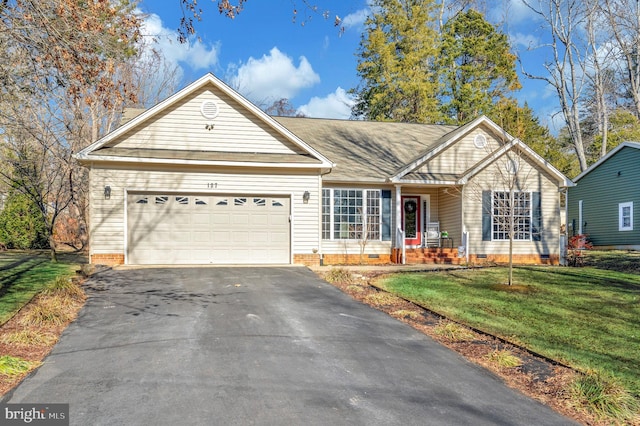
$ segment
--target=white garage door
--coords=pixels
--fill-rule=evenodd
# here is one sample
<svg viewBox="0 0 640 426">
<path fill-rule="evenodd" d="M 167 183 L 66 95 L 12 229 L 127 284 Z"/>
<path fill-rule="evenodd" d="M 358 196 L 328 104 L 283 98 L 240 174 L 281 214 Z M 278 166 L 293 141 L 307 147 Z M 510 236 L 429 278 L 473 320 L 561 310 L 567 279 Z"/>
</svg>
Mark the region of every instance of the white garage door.
<svg viewBox="0 0 640 426">
<path fill-rule="evenodd" d="M 217 196 L 185 194 L 129 194 L 127 210 L 128 246 L 128 264 L 290 264 L 290 206 L 288 197 L 241 195 Z"/>
</svg>

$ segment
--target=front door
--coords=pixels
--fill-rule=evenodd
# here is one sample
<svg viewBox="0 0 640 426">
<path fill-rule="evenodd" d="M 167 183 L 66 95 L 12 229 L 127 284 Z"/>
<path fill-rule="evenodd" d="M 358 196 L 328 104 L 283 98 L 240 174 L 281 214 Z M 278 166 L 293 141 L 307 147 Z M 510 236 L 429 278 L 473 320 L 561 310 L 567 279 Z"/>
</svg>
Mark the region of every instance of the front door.
<svg viewBox="0 0 640 426">
<path fill-rule="evenodd" d="M 410 246 L 419 246 L 421 243 L 421 230 L 420 197 L 418 196 L 402 196 L 402 218 L 403 228 L 405 235 L 405 245 Z"/>
</svg>

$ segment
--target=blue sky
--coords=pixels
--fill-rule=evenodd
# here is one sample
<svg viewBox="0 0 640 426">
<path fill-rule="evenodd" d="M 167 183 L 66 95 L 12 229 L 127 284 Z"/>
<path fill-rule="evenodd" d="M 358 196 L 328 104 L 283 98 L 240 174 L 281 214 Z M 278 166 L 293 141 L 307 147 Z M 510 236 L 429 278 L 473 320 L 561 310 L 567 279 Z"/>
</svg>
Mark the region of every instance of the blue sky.
<svg viewBox="0 0 640 426">
<path fill-rule="evenodd" d="M 302 0 L 247 1 L 245 10 L 233 20 L 219 15 L 212 0 L 201 0 L 198 5 L 204 9 L 203 20 L 196 25 L 200 40 L 194 39 L 186 44 L 178 44 L 176 31 L 181 15 L 180 0 L 143 0 L 139 7 L 147 15 L 144 33 L 156 36 L 158 47 L 169 60 L 180 67 L 182 75 L 181 88 L 211 71 L 256 104 L 268 105 L 278 98 L 288 98 L 299 111 L 310 117 L 348 118 L 352 101 L 347 91 L 358 86 L 359 81 L 356 71 L 357 58 L 356 54 L 363 30 L 363 22 L 370 10 L 366 0 L 314 0 L 322 9 L 315 13 L 304 8 Z M 491 22 L 508 22 L 500 28 L 510 36 L 513 46 L 522 56 L 527 71 L 537 74 L 544 74 L 542 67 L 545 52 L 539 49 L 531 51 L 526 48 L 542 44 L 544 33 L 535 15 L 518 0 L 503 0 L 487 12 Z M 559 121 L 554 93 L 541 82 L 521 77 L 523 88 L 516 96 L 521 102 L 528 101 L 543 123 L 552 126 Z M 336 15 L 343 19 L 344 31 L 340 31 L 332 24 Z M 326 20 L 321 13 L 326 10 L 330 11 Z M 293 19 L 296 6 L 298 11 L 295 23 Z"/>
</svg>

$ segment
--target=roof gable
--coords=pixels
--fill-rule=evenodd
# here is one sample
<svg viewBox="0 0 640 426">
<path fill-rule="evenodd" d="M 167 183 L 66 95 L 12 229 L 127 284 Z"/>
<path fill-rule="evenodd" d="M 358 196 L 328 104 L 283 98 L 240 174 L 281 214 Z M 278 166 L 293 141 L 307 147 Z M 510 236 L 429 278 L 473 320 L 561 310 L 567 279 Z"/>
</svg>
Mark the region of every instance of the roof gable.
<svg viewBox="0 0 640 426">
<path fill-rule="evenodd" d="M 447 184 L 465 184 L 474 176 L 508 152 L 517 148 L 539 168 L 544 169 L 558 181 L 561 186 L 574 186 L 571 181 L 547 161 L 521 141 L 511 135 L 487 117 L 481 116 L 443 136 L 433 147 L 417 157 L 390 179 L 394 182 L 413 182 L 428 179 Z M 435 163 L 439 156 L 443 156 L 449 150 L 475 131 L 476 135 L 488 136 L 499 145 L 493 150 L 476 151 L 473 155 L 473 143 L 468 143 L 461 149 L 462 154 L 456 153 L 457 161 L 463 169 L 457 169 L 455 165 L 451 165 L 451 161 L 443 163 L 440 168 L 426 167 L 431 163 Z"/>
<path fill-rule="evenodd" d="M 608 160 L 619 152 L 626 148 L 636 149 L 640 149 L 640 142 L 633 142 L 627 141 L 620 144 L 605 155 L 573 179 L 576 184 L 581 179 L 599 167 Z"/>
<path fill-rule="evenodd" d="M 171 163 L 237 165 L 280 165 L 286 167 L 297 165 L 305 167 L 333 167 L 329 160 L 261 110 L 210 73 L 153 107 L 126 122 L 120 127 L 75 155 L 79 161 L 133 161 Z"/>
</svg>

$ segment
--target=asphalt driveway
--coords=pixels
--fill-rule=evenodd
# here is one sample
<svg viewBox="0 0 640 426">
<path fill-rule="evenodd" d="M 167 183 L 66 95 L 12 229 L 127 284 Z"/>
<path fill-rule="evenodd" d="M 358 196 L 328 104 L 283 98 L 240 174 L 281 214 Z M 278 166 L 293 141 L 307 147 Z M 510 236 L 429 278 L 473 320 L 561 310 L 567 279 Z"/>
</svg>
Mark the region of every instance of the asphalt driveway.
<svg viewBox="0 0 640 426">
<path fill-rule="evenodd" d="M 504 386 L 498 378 L 404 324 L 355 301 L 302 267 L 215 268 L 164 268 L 107 270 L 88 280 L 89 299 L 78 320 L 69 327 L 43 366 L 3 401 L 11 403 L 70 403 L 71 425 L 392 425 L 557 425 L 573 423 L 540 404 Z"/>
</svg>

